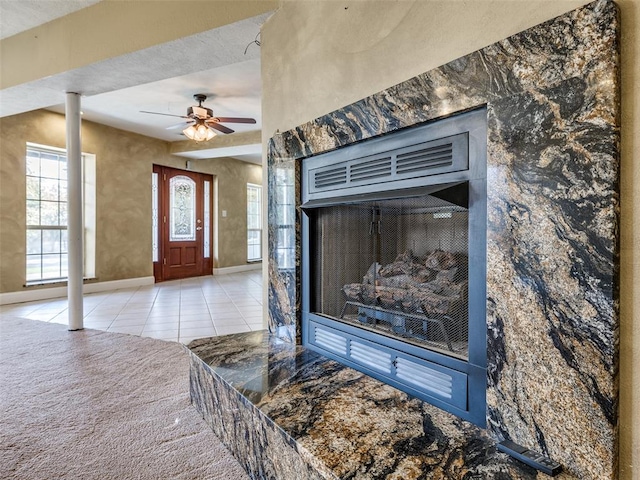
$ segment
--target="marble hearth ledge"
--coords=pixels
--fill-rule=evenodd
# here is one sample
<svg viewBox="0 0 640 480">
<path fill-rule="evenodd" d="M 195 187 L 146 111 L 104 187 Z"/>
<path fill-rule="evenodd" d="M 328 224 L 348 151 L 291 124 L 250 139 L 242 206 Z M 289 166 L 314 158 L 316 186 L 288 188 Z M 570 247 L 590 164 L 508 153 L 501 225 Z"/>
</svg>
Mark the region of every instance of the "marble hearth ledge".
<svg viewBox="0 0 640 480">
<path fill-rule="evenodd" d="M 401 480 L 424 479 L 533 479 L 545 476 L 497 451 L 495 443 L 484 430 L 361 373 L 292 343 L 282 341 L 264 331 L 195 340 L 188 345 L 191 359 L 191 399 L 195 406 L 253 479 L 293 480 L 320 479 L 390 479 Z"/>
</svg>

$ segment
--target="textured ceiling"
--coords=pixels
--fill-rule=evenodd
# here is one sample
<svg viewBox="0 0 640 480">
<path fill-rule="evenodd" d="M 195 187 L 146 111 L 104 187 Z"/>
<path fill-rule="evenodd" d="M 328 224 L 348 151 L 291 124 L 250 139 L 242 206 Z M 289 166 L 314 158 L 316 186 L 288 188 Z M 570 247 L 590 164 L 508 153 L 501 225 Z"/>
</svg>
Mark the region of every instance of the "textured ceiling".
<svg viewBox="0 0 640 480">
<path fill-rule="evenodd" d="M 224 124 L 238 132 L 261 129 L 261 97 L 260 64 L 259 59 L 255 59 L 203 71 L 99 94 L 82 98 L 83 118 L 114 127 L 168 141 L 186 140 L 179 129 L 166 129 L 186 121 L 176 116 L 185 115 L 188 107 L 197 104 L 193 98 L 195 93 L 203 93 L 208 97 L 203 106 L 211 108 L 216 116 L 235 117 L 251 117 L 257 119 L 257 124 Z M 141 113 L 141 110 L 173 115 L 174 117 Z M 64 105 L 59 105 L 51 110 L 64 112 Z"/>
<path fill-rule="evenodd" d="M 100 2 L 100 0 L 0 0 L 0 39 L 8 37 L 46 23 L 55 19 L 66 15 L 73 12 Z"/>
<path fill-rule="evenodd" d="M 255 38 L 268 15 L 263 15 L 87 66 L 3 90 L 0 105 L 0 117 L 42 108 L 64 113 L 64 91 L 82 92 L 83 119 L 168 141 L 185 140 L 178 129 L 168 131 L 166 127 L 177 124 L 182 119 L 139 113 L 144 110 L 184 116 L 188 107 L 195 104 L 193 94 L 204 93 L 209 97 L 204 104 L 219 116 L 233 116 L 250 117 L 257 119 L 257 125 L 226 124 L 237 132 L 261 129 L 261 87 L 259 47 L 245 48 Z M 6 37 L 94 4 L 97 0 L 60 1 L 56 0 L 0 0 L 0 12 L 2 35 Z M 236 158 L 253 162 L 260 162 L 259 149 L 254 145 L 233 149 Z M 189 158 L 208 158 L 220 156 L 225 152 L 201 149 L 190 154 Z M 41 10 L 35 15 L 33 10 Z"/>
</svg>

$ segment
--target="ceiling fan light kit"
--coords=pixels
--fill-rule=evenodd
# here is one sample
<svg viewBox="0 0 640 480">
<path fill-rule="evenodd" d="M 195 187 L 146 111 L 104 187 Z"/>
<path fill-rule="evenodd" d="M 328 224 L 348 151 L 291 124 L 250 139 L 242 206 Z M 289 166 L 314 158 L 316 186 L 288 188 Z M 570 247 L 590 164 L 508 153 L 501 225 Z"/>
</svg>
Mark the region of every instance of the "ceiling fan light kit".
<svg viewBox="0 0 640 480">
<path fill-rule="evenodd" d="M 203 121 L 200 121 L 195 124 L 190 125 L 190 126 L 183 130 L 184 135 L 190 139 L 198 142 L 211 140 L 216 134 L 213 130 L 205 125 Z"/>
<path fill-rule="evenodd" d="M 140 111 L 145 113 L 183 118 L 187 119 L 186 128 L 181 132 L 190 139 L 198 142 L 211 140 L 216 134 L 215 130 L 227 134 L 235 131 L 219 123 L 236 123 L 255 124 L 256 120 L 252 118 L 240 117 L 214 117 L 211 109 L 201 106 L 207 97 L 203 94 L 195 94 L 194 99 L 198 102 L 198 106 L 192 106 L 187 109 L 187 115 L 175 115 L 157 112 Z M 178 126 L 167 127 L 174 128 Z"/>
</svg>

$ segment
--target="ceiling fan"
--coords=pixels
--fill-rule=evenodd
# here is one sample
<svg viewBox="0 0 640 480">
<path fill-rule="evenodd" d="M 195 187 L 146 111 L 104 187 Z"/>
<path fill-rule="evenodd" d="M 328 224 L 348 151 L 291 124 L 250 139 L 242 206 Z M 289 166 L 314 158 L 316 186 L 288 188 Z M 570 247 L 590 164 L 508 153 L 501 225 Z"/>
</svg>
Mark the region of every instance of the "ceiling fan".
<svg viewBox="0 0 640 480">
<path fill-rule="evenodd" d="M 169 129 L 184 127 L 183 133 L 189 138 L 197 142 L 211 140 L 216 134 L 214 130 L 227 134 L 232 133 L 235 131 L 221 124 L 222 123 L 234 123 L 255 124 L 256 120 L 252 118 L 240 117 L 215 117 L 212 110 L 203 106 L 202 103 L 206 100 L 207 96 L 203 94 L 196 94 L 192 97 L 198 102 L 197 106 L 188 107 L 187 111 L 187 115 L 176 115 L 157 112 L 141 111 L 141 113 L 169 116 L 187 119 L 187 121 L 166 128 Z"/>
</svg>

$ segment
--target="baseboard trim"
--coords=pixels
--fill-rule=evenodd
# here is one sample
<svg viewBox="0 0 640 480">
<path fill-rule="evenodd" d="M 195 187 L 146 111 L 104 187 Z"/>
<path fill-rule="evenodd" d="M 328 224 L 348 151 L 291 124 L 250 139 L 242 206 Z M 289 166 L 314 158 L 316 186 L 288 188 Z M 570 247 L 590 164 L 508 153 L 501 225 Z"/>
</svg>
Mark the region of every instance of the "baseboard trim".
<svg viewBox="0 0 640 480">
<path fill-rule="evenodd" d="M 60 286 L 58 287 L 30 289 L 22 291 L 2 293 L 0 295 L 0 305 L 19 303 L 65 297 L 67 296 L 67 286 Z M 84 294 L 115 290 L 127 288 L 133 288 L 148 285 L 152 285 L 156 282 L 153 276 L 141 277 L 110 281 L 84 284 L 83 289 Z"/>
<path fill-rule="evenodd" d="M 255 270 L 260 270 L 262 267 L 262 263 L 258 262 L 260 263 L 255 263 L 230 267 L 216 268 L 213 269 L 213 275 L 222 275 L 227 274 L 238 273 Z"/>
</svg>

